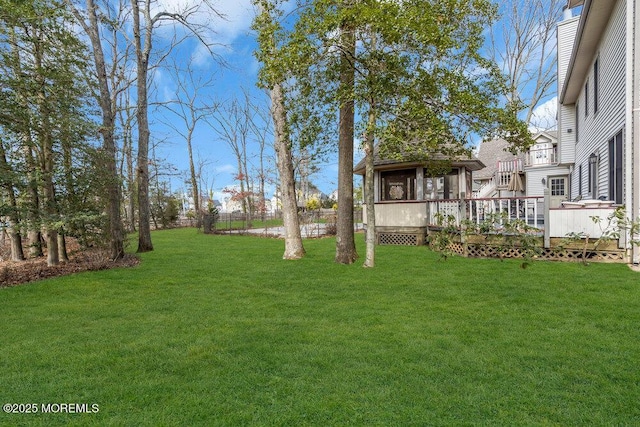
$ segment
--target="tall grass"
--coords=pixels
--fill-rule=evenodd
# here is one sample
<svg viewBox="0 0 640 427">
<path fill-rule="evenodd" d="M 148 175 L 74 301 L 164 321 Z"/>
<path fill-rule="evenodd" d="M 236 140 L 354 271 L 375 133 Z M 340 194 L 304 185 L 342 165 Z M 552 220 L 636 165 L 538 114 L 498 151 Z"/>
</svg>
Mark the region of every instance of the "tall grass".
<svg viewBox="0 0 640 427">
<path fill-rule="evenodd" d="M 100 412 L 89 414 L 0 414 L 0 425 L 449 425 L 472 424 L 503 425 L 631 425 L 640 423 L 640 277 L 622 265 L 535 262 L 528 270 L 521 270 L 517 261 L 477 260 L 454 257 L 444 261 L 424 247 L 378 247 L 376 269 L 334 264 L 335 239 L 305 240 L 308 255 L 301 261 L 282 261 L 283 244 L 281 240 L 236 236 L 206 236 L 189 229 L 154 232 L 154 252 L 142 255 L 142 264 L 134 268 L 86 273 L 0 290 L 0 403 L 96 403 Z"/>
</svg>

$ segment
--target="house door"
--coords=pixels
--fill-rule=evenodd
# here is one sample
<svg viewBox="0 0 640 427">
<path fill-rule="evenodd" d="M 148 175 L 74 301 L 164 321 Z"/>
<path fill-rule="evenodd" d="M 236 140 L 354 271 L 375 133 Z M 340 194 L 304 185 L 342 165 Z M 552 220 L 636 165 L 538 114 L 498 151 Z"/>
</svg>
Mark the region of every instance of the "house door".
<svg viewBox="0 0 640 427">
<path fill-rule="evenodd" d="M 561 202 L 568 199 L 568 180 L 567 176 L 552 176 L 554 177 L 549 177 L 548 181 L 550 196 L 550 208 L 557 208 L 561 206 Z"/>
</svg>

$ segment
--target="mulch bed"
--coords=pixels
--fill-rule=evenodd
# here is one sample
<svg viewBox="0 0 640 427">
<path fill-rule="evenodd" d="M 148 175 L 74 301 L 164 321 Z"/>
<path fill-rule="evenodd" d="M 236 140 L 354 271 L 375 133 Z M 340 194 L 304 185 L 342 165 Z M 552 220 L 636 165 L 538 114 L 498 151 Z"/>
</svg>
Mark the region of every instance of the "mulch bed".
<svg viewBox="0 0 640 427">
<path fill-rule="evenodd" d="M 67 275 L 80 272 L 101 270 L 119 267 L 129 267 L 139 264 L 139 260 L 136 256 L 128 254 L 122 259 L 115 261 L 111 261 L 107 252 L 99 249 L 89 249 L 81 250 L 75 241 L 68 239 L 67 246 L 69 253 L 69 260 L 54 267 L 47 266 L 46 256 L 19 262 L 1 260 L 9 258 L 6 246 L 0 248 L 0 288 L 37 281 L 42 279 Z"/>
</svg>

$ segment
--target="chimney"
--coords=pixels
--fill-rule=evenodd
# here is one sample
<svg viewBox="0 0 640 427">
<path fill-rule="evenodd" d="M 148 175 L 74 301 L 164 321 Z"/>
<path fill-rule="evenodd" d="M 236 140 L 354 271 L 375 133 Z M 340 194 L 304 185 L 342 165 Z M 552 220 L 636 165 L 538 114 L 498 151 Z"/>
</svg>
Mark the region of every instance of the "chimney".
<svg viewBox="0 0 640 427">
<path fill-rule="evenodd" d="M 570 9 L 568 5 L 563 8 L 563 21 L 565 21 L 571 19 L 573 16 L 572 10 Z"/>
</svg>

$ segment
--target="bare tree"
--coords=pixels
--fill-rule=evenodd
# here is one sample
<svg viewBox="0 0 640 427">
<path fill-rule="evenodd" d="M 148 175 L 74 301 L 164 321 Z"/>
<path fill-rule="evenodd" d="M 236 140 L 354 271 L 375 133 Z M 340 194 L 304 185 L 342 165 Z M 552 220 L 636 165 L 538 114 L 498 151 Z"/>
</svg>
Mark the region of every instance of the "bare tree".
<svg viewBox="0 0 640 427">
<path fill-rule="evenodd" d="M 136 85 L 137 89 L 137 113 L 138 135 L 137 170 L 139 225 L 138 229 L 139 235 L 137 252 L 145 252 L 153 250 L 150 232 L 149 177 L 149 141 L 150 135 L 148 115 L 148 74 L 153 44 L 153 35 L 154 29 L 163 22 L 169 21 L 181 25 L 209 47 L 202 35 L 203 27 L 191 22 L 192 17 L 200 12 L 200 6 L 208 7 L 208 3 L 200 3 L 196 5 L 188 5 L 181 11 L 177 13 L 162 11 L 152 14 L 151 10 L 152 0 L 131 0 L 133 18 L 132 23 L 133 38 L 137 69 Z M 164 52 L 160 61 L 168 56 L 174 47 L 182 41 L 174 39 Z M 222 17 L 213 8 L 208 9 L 215 16 Z"/>
<path fill-rule="evenodd" d="M 196 171 L 193 153 L 193 136 L 197 125 L 211 115 L 217 106 L 204 105 L 200 100 L 203 90 L 213 85 L 214 79 L 211 74 L 207 79 L 197 75 L 189 62 L 185 70 L 181 70 L 178 64 L 174 62 L 172 69 L 175 74 L 175 81 L 177 86 L 176 99 L 161 105 L 179 119 L 181 127 L 169 119 L 163 122 L 186 141 L 189 161 L 189 176 L 196 215 L 197 226 L 200 227 L 201 199 L 201 189 L 199 183 L 199 175 Z"/>
<path fill-rule="evenodd" d="M 136 232 L 136 211 L 135 207 L 136 203 L 135 190 L 136 186 L 136 182 L 134 162 L 134 146 L 133 129 L 135 122 L 135 108 L 130 105 L 129 91 L 123 91 L 118 101 L 118 105 L 117 110 L 122 142 L 120 174 L 123 180 L 124 187 L 123 188 L 125 222 L 126 230 L 130 232 Z"/>
<path fill-rule="evenodd" d="M 490 30 L 490 50 L 493 58 L 508 78 L 510 102 L 521 102 L 525 117 L 525 123 L 531 123 L 534 111 L 544 99 L 551 95 L 555 87 L 557 59 L 555 53 L 556 42 L 555 28 L 566 0 L 519 0 L 511 1 L 501 0 L 499 4 L 500 19 Z"/>
<path fill-rule="evenodd" d="M 236 159 L 238 171 L 236 178 L 239 182 L 240 188 L 239 192 L 235 192 L 237 196 L 242 202 L 243 212 L 246 213 L 251 221 L 253 210 L 253 187 L 248 166 L 249 162 L 247 149 L 250 142 L 251 130 L 251 123 L 254 121 L 255 111 L 251 104 L 248 94 L 244 91 L 242 101 L 235 97 L 228 102 L 218 106 L 210 121 L 213 129 L 218 135 L 229 147 L 232 151 Z"/>
<path fill-rule="evenodd" d="M 258 189 L 257 193 L 259 200 L 259 209 L 264 218 L 266 206 L 266 197 L 265 190 L 268 174 L 265 164 L 267 160 L 266 155 L 266 150 L 272 140 L 273 134 L 272 123 L 269 109 L 261 107 L 259 103 L 252 103 L 255 114 L 249 124 L 254 137 L 258 145 L 258 164 L 257 168 L 258 184 Z"/>
</svg>

